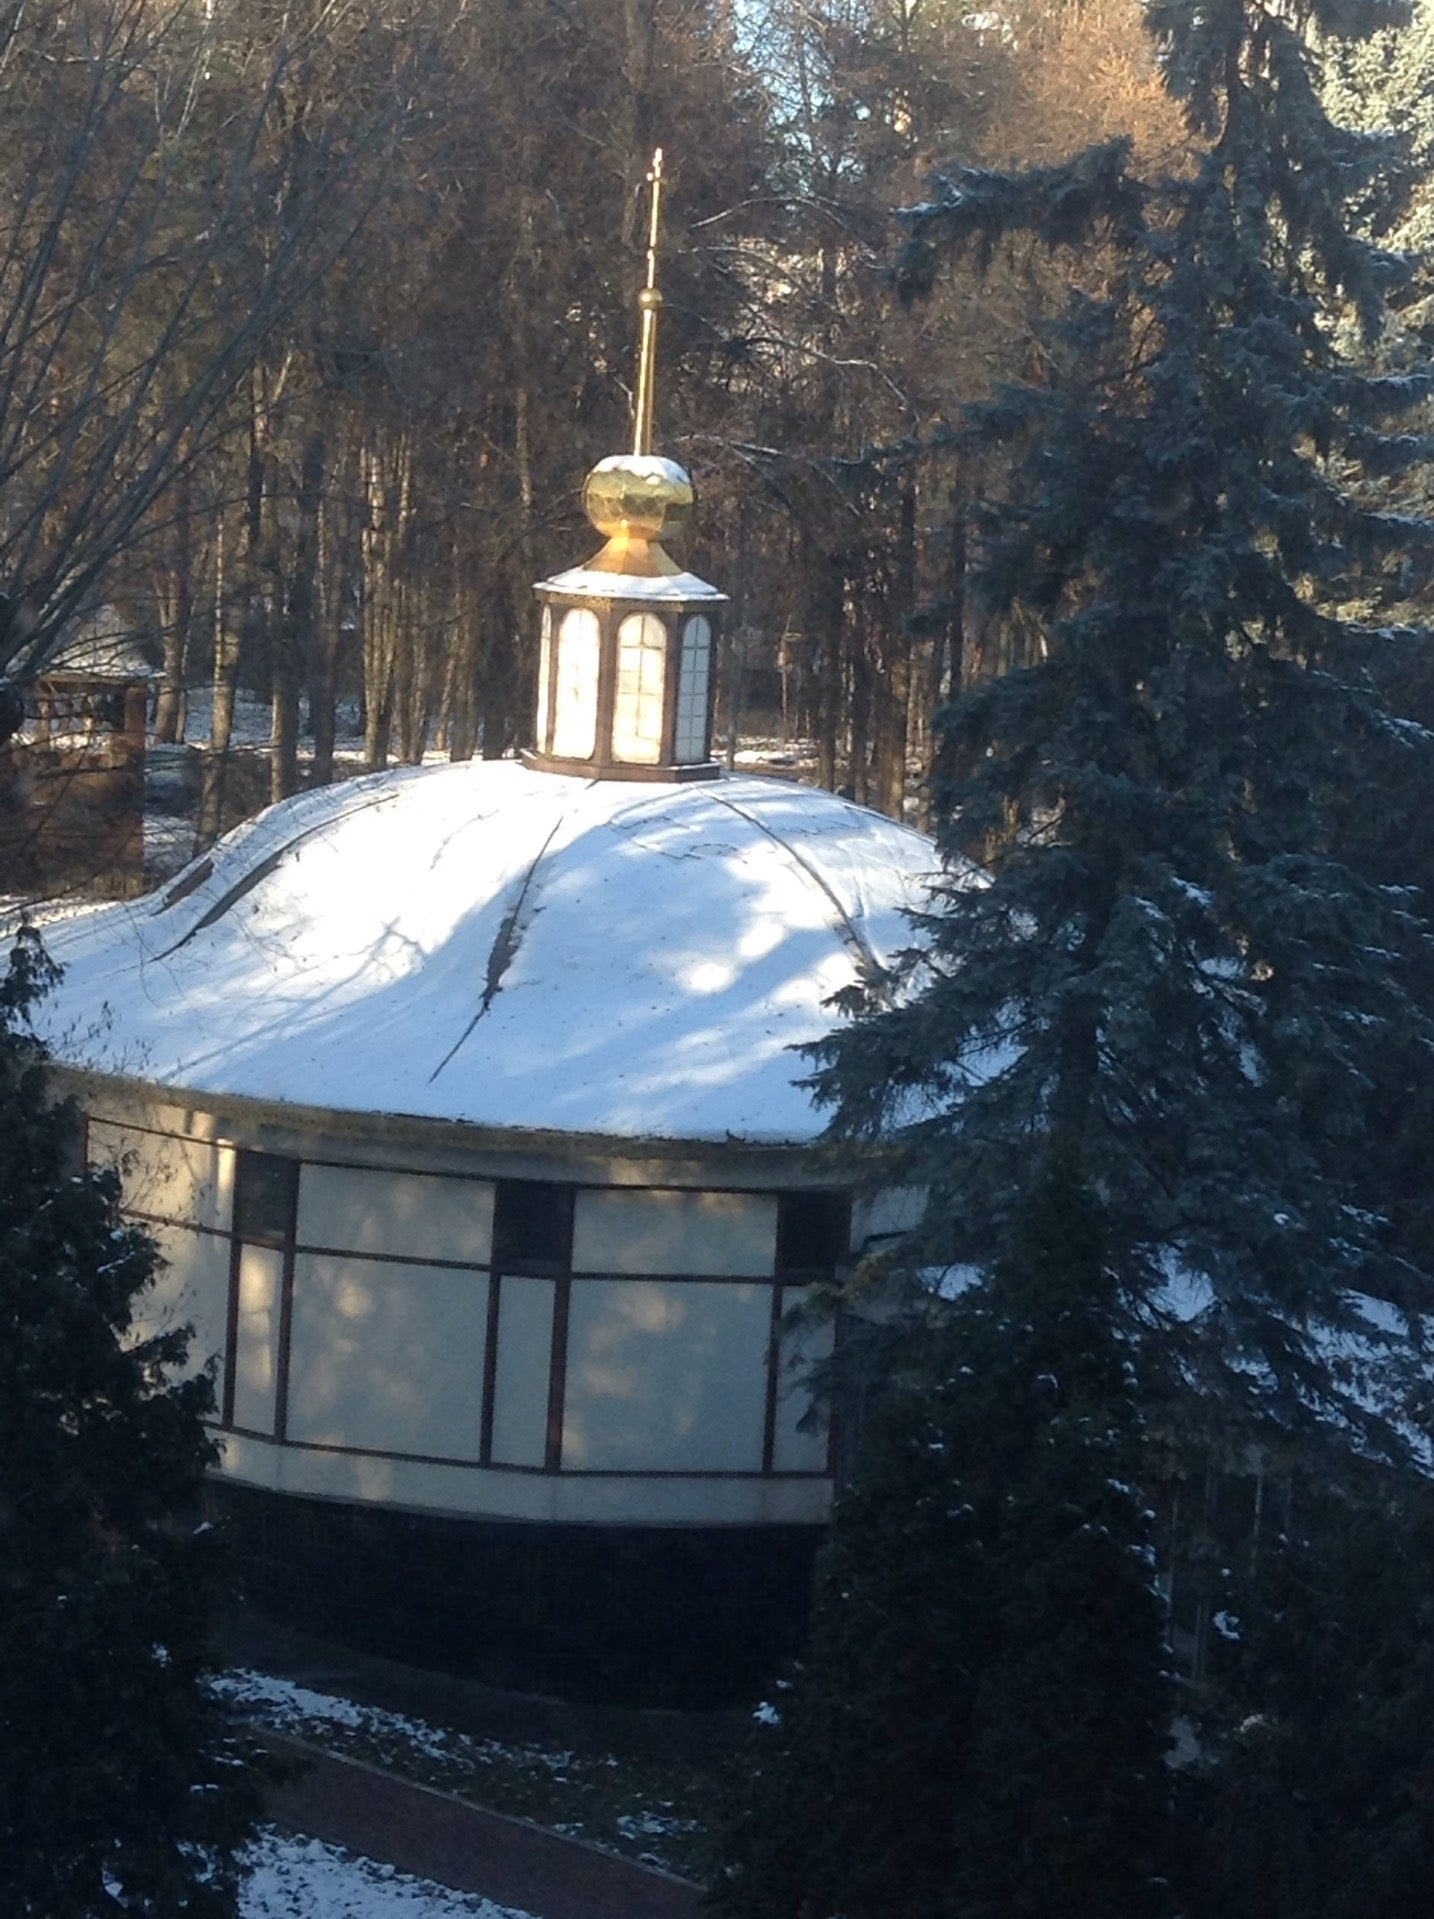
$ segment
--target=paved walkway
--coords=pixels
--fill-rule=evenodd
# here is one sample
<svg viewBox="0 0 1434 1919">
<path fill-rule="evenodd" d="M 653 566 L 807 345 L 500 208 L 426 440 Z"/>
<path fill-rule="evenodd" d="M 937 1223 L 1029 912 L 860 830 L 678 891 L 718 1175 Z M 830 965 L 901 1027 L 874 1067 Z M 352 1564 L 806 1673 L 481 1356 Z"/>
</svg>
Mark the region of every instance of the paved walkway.
<svg viewBox="0 0 1434 1919">
<path fill-rule="evenodd" d="M 695 1886 L 513 1818 L 484 1811 L 444 1793 L 405 1782 L 366 1764 L 337 1757 L 277 1734 L 256 1735 L 296 1772 L 270 1791 L 269 1810 L 274 1819 L 305 1834 L 387 1862 L 402 1871 L 515 1908 L 538 1919 L 700 1919 L 702 1894 Z"/>
</svg>

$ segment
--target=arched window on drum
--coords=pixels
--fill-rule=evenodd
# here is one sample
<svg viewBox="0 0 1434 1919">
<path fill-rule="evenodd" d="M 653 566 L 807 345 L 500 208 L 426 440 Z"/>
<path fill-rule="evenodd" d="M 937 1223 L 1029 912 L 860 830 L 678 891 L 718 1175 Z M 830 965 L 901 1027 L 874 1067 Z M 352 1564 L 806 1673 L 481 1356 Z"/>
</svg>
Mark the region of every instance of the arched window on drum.
<svg viewBox="0 0 1434 1919">
<path fill-rule="evenodd" d="M 651 613 L 627 615 L 618 627 L 617 668 L 613 718 L 612 746 L 615 759 L 632 764 L 657 764 L 661 757 L 664 709 L 667 632 L 662 620 Z"/>
<path fill-rule="evenodd" d="M 535 745 L 539 753 L 551 753 L 552 716 L 550 710 L 550 700 L 553 658 L 553 621 L 551 609 L 546 607 L 542 610 L 539 657 L 539 676 L 536 714 Z"/>
<path fill-rule="evenodd" d="M 551 751 L 557 757 L 584 760 L 592 758 L 596 744 L 597 692 L 601 629 L 595 612 L 575 607 L 564 614 L 557 635 L 556 681 Z"/>
<path fill-rule="evenodd" d="M 708 721 L 712 629 L 710 621 L 700 614 L 686 619 L 682 632 L 675 728 L 674 759 L 677 764 L 692 764 L 704 761 L 709 754 Z"/>
</svg>

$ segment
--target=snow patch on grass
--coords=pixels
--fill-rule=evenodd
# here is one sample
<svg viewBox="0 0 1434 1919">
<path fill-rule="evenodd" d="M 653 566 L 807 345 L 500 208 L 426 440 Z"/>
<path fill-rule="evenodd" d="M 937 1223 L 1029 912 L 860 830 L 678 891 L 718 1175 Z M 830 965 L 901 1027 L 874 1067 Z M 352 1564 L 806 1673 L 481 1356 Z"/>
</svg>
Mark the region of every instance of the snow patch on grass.
<svg viewBox="0 0 1434 1919">
<path fill-rule="evenodd" d="M 418 1718 L 323 1693 L 277 1677 L 239 1668 L 211 1677 L 210 1687 L 219 1700 L 252 1714 L 276 1730 L 304 1737 L 323 1724 L 359 1732 L 376 1741 L 396 1741 L 423 1758 L 441 1762 L 460 1758 L 468 1763 L 536 1766 L 558 1775 L 573 1765 L 573 1753 L 529 1746 L 519 1747 L 438 1728 Z"/>
<path fill-rule="evenodd" d="M 528 1914 L 397 1872 L 395 1868 L 314 1840 L 287 1836 L 266 1827 L 258 1834 L 248 1850 L 249 1874 L 240 1895 L 240 1919 L 531 1919 Z"/>
</svg>

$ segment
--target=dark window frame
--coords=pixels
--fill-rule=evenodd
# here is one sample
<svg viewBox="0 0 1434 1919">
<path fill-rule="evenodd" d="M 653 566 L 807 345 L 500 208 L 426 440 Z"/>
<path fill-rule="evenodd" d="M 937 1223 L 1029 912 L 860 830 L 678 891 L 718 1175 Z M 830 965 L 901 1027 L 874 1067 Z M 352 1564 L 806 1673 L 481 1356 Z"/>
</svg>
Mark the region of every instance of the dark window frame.
<svg viewBox="0 0 1434 1919">
<path fill-rule="evenodd" d="M 503 1466 L 492 1458 L 494 1411 L 499 1360 L 499 1329 L 502 1283 L 505 1276 L 549 1279 L 555 1283 L 547 1372 L 548 1386 L 543 1472 L 561 1472 L 568 1333 L 572 1279 L 573 1224 L 577 1186 L 573 1183 L 496 1179 L 494 1183 L 493 1238 L 490 1256 L 487 1338 L 482 1377 L 479 1464 L 485 1466 Z M 545 1194 L 548 1208 L 544 1229 L 532 1235 L 523 1246 L 523 1221 L 504 1217 L 520 1203 L 525 1208 L 540 1205 Z"/>
<path fill-rule="evenodd" d="M 241 1148 L 236 1149 L 235 1179 L 232 1212 L 233 1235 L 249 1244 L 284 1250 L 293 1246 L 296 1236 L 298 1190 L 301 1161 L 294 1157 Z"/>
<path fill-rule="evenodd" d="M 245 1246 L 279 1252 L 282 1258 L 272 1434 L 257 1435 L 283 1445 L 287 1436 L 289 1371 L 300 1180 L 303 1162 L 296 1156 L 267 1153 L 256 1149 L 236 1148 L 234 1193 L 232 1198 L 229 1285 L 226 1320 L 224 1383 L 220 1423 L 225 1430 L 237 1431 L 234 1412 L 239 1316 L 240 1269 Z M 265 1162 L 274 1185 L 258 1202 L 258 1191 L 246 1193 L 246 1187 L 257 1188 L 260 1162 Z"/>
</svg>

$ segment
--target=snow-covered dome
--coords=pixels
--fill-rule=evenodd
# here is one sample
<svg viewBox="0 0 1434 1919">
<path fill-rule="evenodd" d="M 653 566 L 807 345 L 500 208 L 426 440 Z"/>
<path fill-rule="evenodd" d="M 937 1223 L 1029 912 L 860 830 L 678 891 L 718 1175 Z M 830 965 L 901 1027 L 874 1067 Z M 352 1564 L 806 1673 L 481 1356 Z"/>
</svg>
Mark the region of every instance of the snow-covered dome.
<svg viewBox="0 0 1434 1919">
<path fill-rule="evenodd" d="M 823 1117 L 799 1082 L 809 1065 L 793 1048 L 832 1028 L 831 995 L 911 940 L 904 910 L 920 905 L 936 856 L 924 836 L 824 792 L 751 775 L 647 786 L 534 772 L 515 762 L 477 762 L 383 772 L 272 806 L 154 895 L 77 916 L 47 936 L 65 976 L 42 1010 L 43 1031 L 60 1060 L 185 1091 L 512 1128 L 637 1138 L 800 1143 L 821 1131 Z"/>
</svg>

